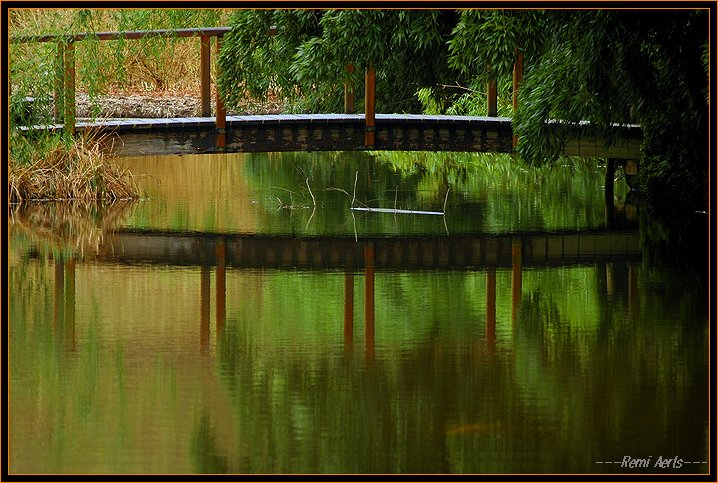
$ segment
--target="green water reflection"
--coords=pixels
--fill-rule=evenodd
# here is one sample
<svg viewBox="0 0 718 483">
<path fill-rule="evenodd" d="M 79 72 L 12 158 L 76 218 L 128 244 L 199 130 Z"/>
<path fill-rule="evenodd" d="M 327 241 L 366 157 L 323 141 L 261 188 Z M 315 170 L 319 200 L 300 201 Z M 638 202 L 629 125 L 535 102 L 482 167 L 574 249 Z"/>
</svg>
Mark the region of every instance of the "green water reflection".
<svg viewBox="0 0 718 483">
<path fill-rule="evenodd" d="M 707 415 L 708 334 L 705 289 L 701 276 L 648 256 L 567 265 L 472 267 L 454 270 L 375 270 L 369 255 L 362 270 L 282 270 L 213 265 L 120 264 L 93 258 L 91 243 L 81 251 L 40 240 L 28 225 L 11 225 L 9 287 L 10 473 L 702 473 L 706 468 L 708 442 Z M 372 181 L 357 190 L 357 199 L 392 206 L 398 184 L 404 207 L 442 208 L 447 187 L 451 187 L 446 224 L 450 233 L 596 229 L 604 224 L 602 177 L 594 166 L 565 168 L 587 188 L 574 191 L 557 180 L 537 182 L 540 189 L 497 174 L 495 183 L 471 170 L 462 183 L 453 169 L 424 177 L 407 168 L 401 176 L 377 157 L 343 164 L 330 155 L 332 170 L 269 154 L 274 168 L 260 170 L 261 155 L 233 165 L 225 158 L 207 167 L 211 180 L 200 173 L 190 157 L 146 163 L 148 199 L 115 218 L 118 227 L 211 232 L 390 235 L 397 231 L 446 235 L 443 221 L 383 216 L 357 217 L 357 229 L 346 223 L 350 198 L 318 187 L 350 186 L 364 161 Z M 311 218 L 312 208 L 281 209 L 271 198 L 286 189 L 299 193 L 306 174 L 322 200 Z M 619 461 L 627 455 L 637 458 L 678 457 L 690 462 L 677 469 L 628 469 L 597 462 Z"/>
</svg>

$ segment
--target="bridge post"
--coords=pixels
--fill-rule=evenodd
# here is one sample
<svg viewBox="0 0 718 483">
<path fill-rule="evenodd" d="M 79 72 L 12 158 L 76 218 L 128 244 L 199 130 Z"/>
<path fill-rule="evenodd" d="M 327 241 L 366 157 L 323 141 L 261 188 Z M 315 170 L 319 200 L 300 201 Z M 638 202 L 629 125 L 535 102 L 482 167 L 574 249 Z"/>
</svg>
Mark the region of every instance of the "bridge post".
<svg viewBox="0 0 718 483">
<path fill-rule="evenodd" d="M 76 130 L 75 121 L 76 117 L 75 94 L 75 54 L 74 43 L 71 39 L 64 48 L 64 129 L 74 135 Z"/>
<path fill-rule="evenodd" d="M 514 114 L 514 116 L 517 109 L 518 102 L 518 98 L 520 86 L 522 80 L 524 67 L 523 65 L 524 59 L 524 54 L 515 49 L 516 56 L 516 60 L 514 64 L 513 73 L 513 97 L 512 101 Z M 512 143 L 515 148 L 518 142 L 518 137 L 514 135 L 512 138 Z"/>
<path fill-rule="evenodd" d="M 606 170 L 604 183 L 605 205 L 605 218 L 606 228 L 611 228 L 614 223 L 614 190 L 615 168 L 616 160 L 613 158 L 607 158 L 606 163 Z"/>
<path fill-rule="evenodd" d="M 344 85 L 344 112 L 347 114 L 353 114 L 355 111 L 355 106 L 354 87 L 347 81 Z M 349 63 L 347 66 L 347 71 L 352 74 L 355 70 L 353 64 Z"/>
<path fill-rule="evenodd" d="M 496 117 L 498 113 L 497 106 L 497 87 L 496 80 L 497 79 L 493 78 L 488 81 L 487 90 L 487 116 L 492 117 Z"/>
<path fill-rule="evenodd" d="M 217 86 L 216 99 L 216 127 L 221 135 L 223 133 L 226 127 L 226 110 L 221 97 L 219 88 Z M 218 35 L 216 42 L 216 54 L 218 59 L 221 50 L 222 36 Z M 219 72 L 216 74 L 219 75 Z"/>
<path fill-rule="evenodd" d="M 523 75 L 524 64 L 524 54 L 515 49 L 516 56 L 516 60 L 514 64 L 513 71 L 513 107 L 514 113 L 517 109 L 518 97 L 519 90 Z"/>
<path fill-rule="evenodd" d="M 59 41 L 57 44 L 57 52 L 55 69 L 54 98 L 54 118 L 57 123 L 63 122 L 64 115 L 65 71 L 65 47 L 63 42 Z"/>
<path fill-rule="evenodd" d="M 375 139 L 375 70 L 372 64 L 370 64 L 365 71 L 365 146 L 370 148 L 374 147 Z"/>
<path fill-rule="evenodd" d="M 211 100 L 210 77 L 210 43 L 211 37 L 202 35 L 200 41 L 200 69 L 201 91 L 201 117 L 211 117 Z"/>
</svg>

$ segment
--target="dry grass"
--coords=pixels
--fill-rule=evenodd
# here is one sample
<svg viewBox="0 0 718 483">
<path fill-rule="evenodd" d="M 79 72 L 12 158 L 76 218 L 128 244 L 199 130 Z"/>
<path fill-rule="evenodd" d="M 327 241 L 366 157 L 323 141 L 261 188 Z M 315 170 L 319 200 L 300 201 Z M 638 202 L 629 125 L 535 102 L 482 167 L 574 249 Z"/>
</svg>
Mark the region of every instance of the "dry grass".
<svg viewBox="0 0 718 483">
<path fill-rule="evenodd" d="M 138 189 L 132 174 L 120 168 L 115 157 L 102 144 L 106 141 L 91 134 L 79 137 L 68 143 L 60 139 L 50 141 L 45 148 L 32 151 L 30 162 L 20 163 L 10 158 L 8 175 L 9 179 L 9 202 L 60 200 L 99 201 L 110 202 L 138 198 Z"/>
</svg>

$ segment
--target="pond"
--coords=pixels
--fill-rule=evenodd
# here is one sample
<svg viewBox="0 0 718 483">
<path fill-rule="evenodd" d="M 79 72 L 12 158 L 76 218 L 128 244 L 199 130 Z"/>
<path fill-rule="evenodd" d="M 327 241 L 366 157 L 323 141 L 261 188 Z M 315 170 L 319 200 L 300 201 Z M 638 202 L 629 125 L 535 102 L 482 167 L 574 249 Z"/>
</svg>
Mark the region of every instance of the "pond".
<svg viewBox="0 0 718 483">
<path fill-rule="evenodd" d="M 626 182 L 617 183 L 615 208 L 605 208 L 603 166 L 596 160 L 566 160 L 552 169 L 520 165 L 509 156 L 450 153 L 331 152 L 239 154 L 124 158 L 145 196 L 140 201 L 107 207 L 51 205 L 17 207 L 11 211 L 9 229 L 9 474 L 380 473 L 651 473 L 706 473 L 708 469 L 708 318 L 706 264 L 677 258 L 669 235 L 639 209 L 625 203 Z M 356 210 L 369 207 L 400 211 L 386 213 Z"/>
</svg>

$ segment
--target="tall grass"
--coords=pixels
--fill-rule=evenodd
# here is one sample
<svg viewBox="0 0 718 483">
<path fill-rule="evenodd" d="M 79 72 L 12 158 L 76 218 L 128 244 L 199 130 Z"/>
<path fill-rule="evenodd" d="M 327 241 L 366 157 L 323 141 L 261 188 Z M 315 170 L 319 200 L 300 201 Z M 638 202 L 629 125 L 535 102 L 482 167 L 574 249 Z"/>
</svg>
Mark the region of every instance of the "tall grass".
<svg viewBox="0 0 718 483">
<path fill-rule="evenodd" d="M 13 203 L 31 200 L 84 200 L 109 201 L 137 198 L 137 189 L 131 174 L 119 168 L 113 157 L 102 147 L 105 140 L 88 133 L 76 138 L 51 133 L 32 138 L 16 129 L 18 124 L 52 122 L 55 79 L 57 72 L 57 44 L 53 42 L 40 43 L 9 43 L 9 69 L 11 128 L 9 166 L 9 201 Z M 76 66 L 76 95 L 89 97 L 92 117 L 100 113 L 99 97 L 113 92 L 153 94 L 174 93 L 191 93 L 199 97 L 199 39 L 157 38 L 134 40 L 101 41 L 91 37 L 75 44 Z M 229 11 L 225 9 L 123 9 L 11 8 L 8 12 L 10 37 L 50 34 L 64 35 L 108 31 L 169 29 L 220 26 L 227 24 Z M 28 113 L 27 97 L 48 101 L 35 103 L 32 113 Z"/>
<path fill-rule="evenodd" d="M 138 92 L 161 91 L 199 92 L 199 39 L 159 38 L 101 41 L 91 37 L 76 44 L 76 71 L 78 92 L 85 92 L 92 96 L 119 90 Z M 27 9 L 9 9 L 9 32 L 12 37 L 27 35 L 93 33 L 106 31 L 171 29 L 222 26 L 228 24 L 229 9 Z M 53 64 L 56 50 L 54 43 L 12 43 L 11 48 L 11 85 L 16 89 L 30 81 L 42 80 L 41 84 L 31 83 L 46 95 L 51 95 Z M 38 92 L 31 92 L 26 95 L 40 96 Z"/>
<path fill-rule="evenodd" d="M 104 145 L 106 140 L 90 133 L 75 137 L 47 134 L 38 136 L 28 137 L 14 133 L 11 148 L 8 176 L 9 180 L 9 202 L 16 203 L 27 201 L 67 200 L 110 202 L 123 199 L 133 199 L 138 197 L 138 189 L 130 172 L 119 167 L 113 154 Z"/>
</svg>

